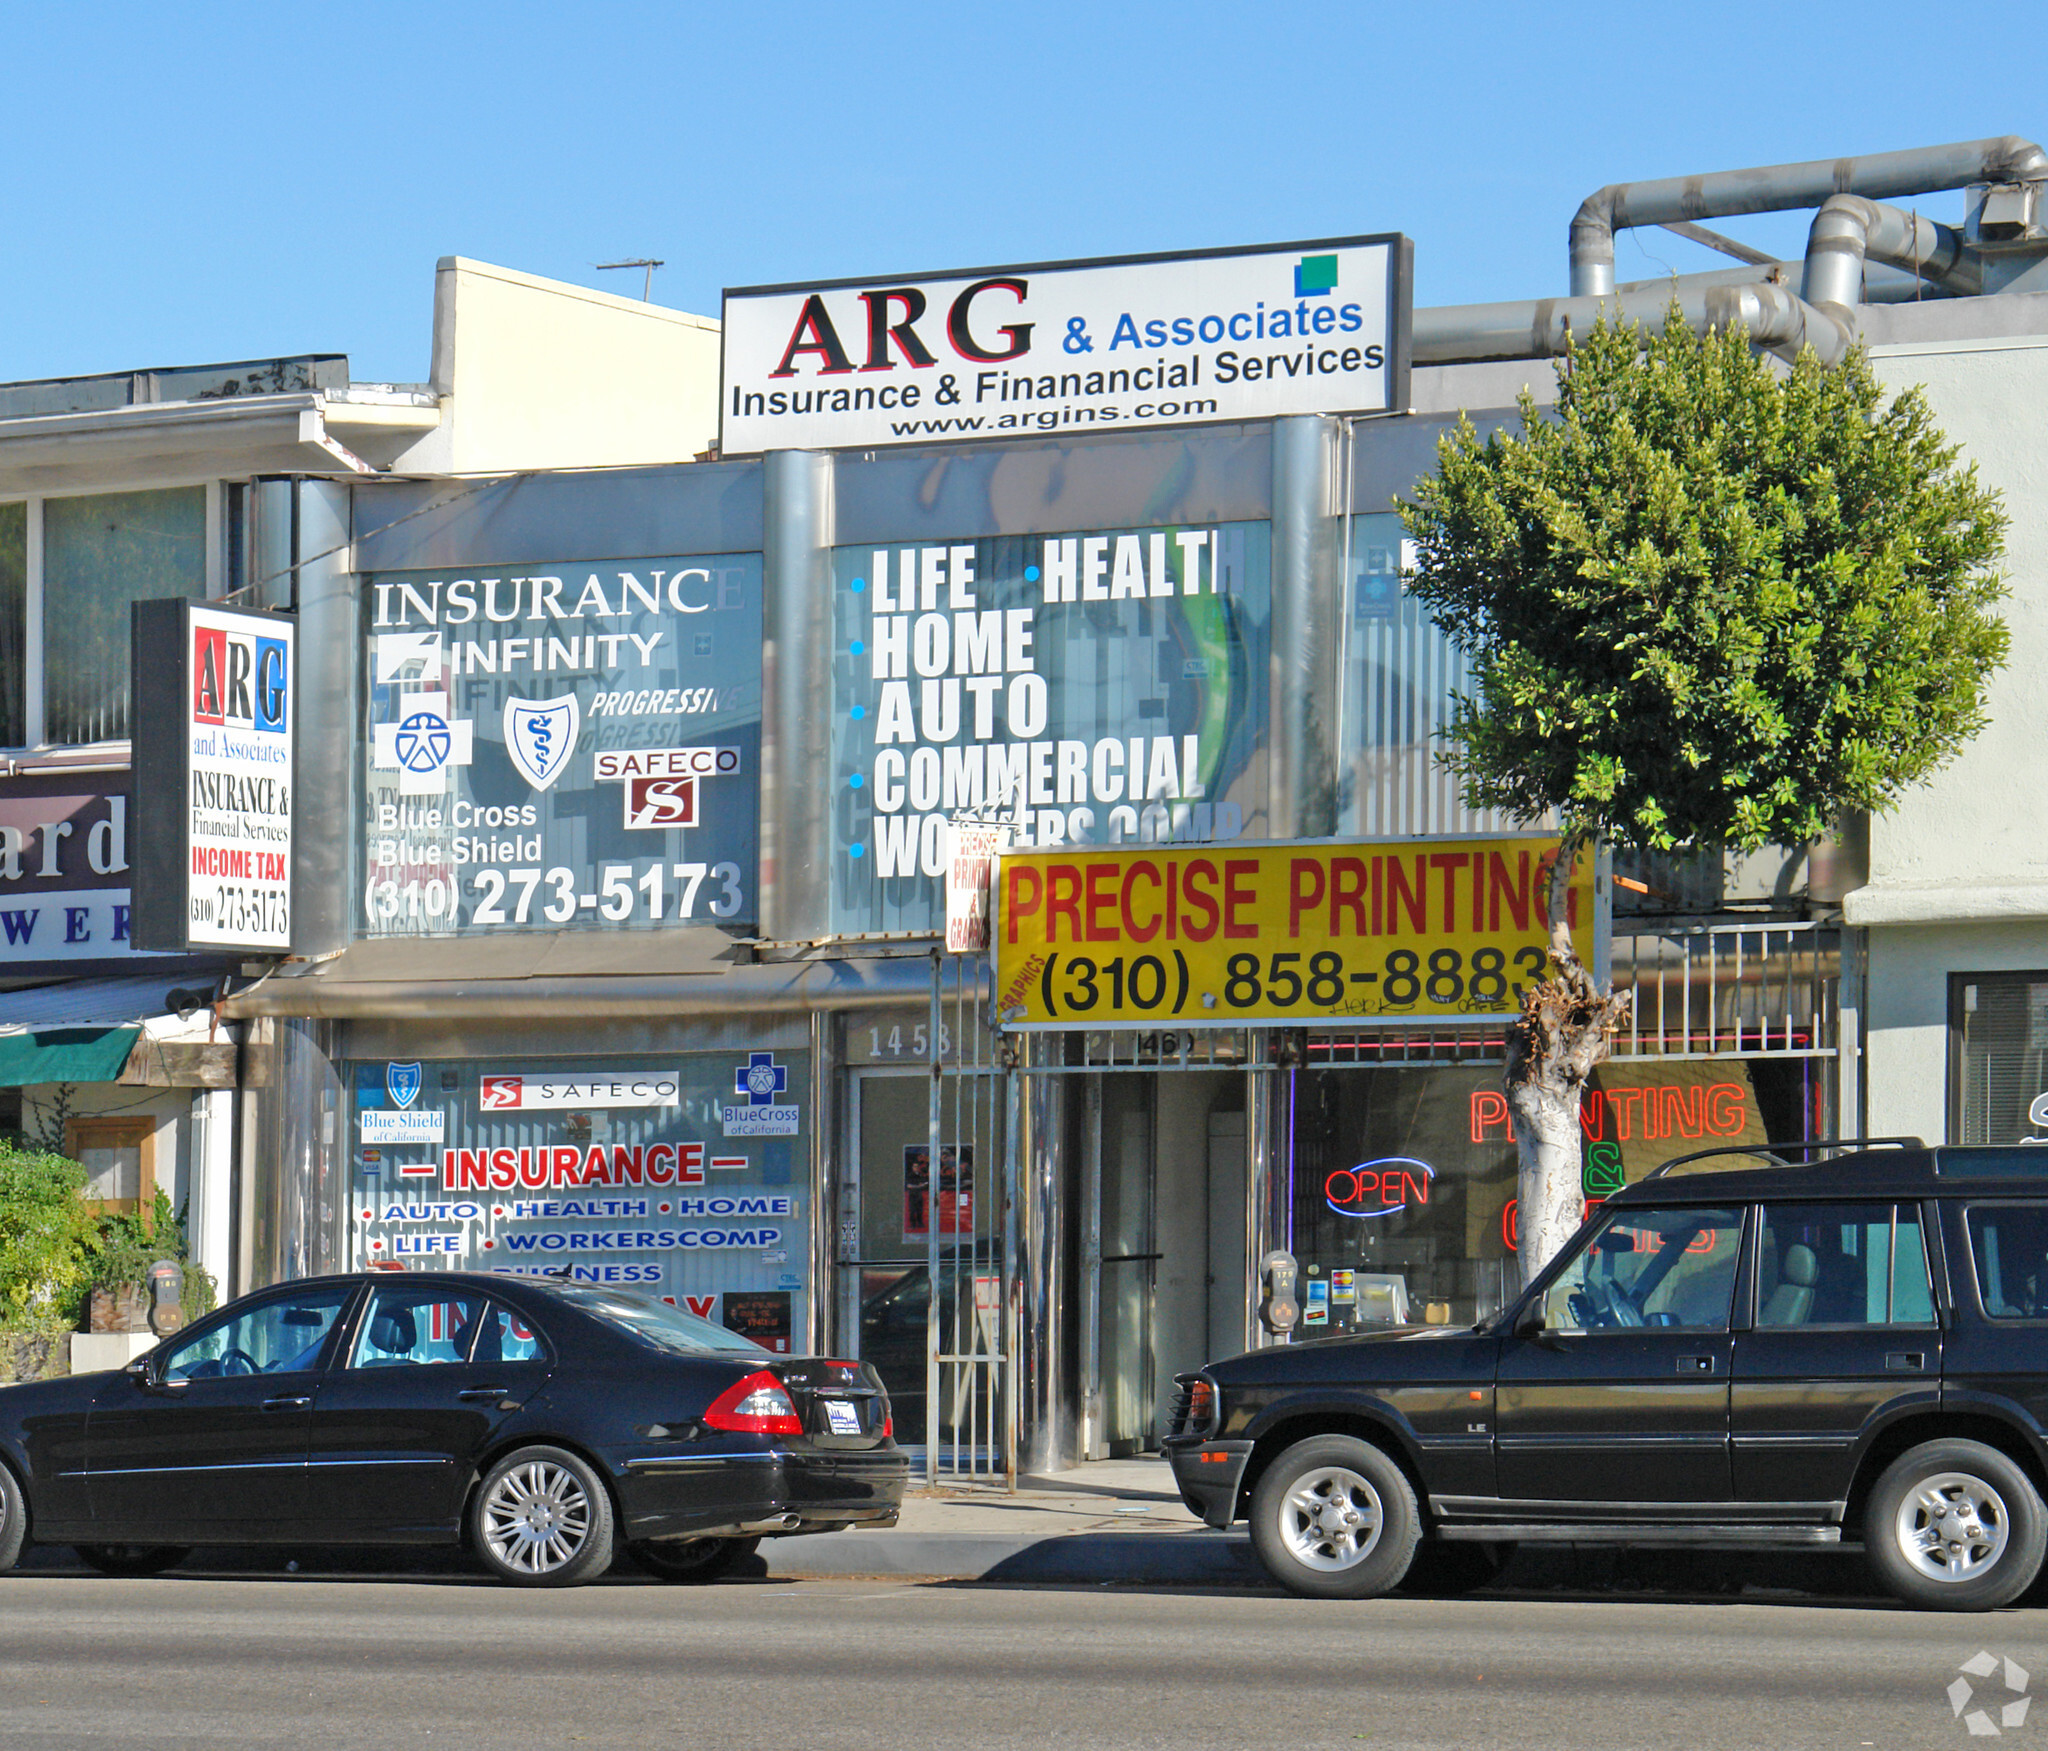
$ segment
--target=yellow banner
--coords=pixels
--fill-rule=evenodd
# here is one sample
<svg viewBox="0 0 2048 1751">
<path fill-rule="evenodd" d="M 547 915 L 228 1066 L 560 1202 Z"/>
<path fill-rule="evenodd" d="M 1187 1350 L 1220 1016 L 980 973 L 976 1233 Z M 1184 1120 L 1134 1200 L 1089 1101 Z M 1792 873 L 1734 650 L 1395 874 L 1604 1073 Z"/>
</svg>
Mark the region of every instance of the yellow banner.
<svg viewBox="0 0 2048 1751">
<path fill-rule="evenodd" d="M 1546 962 L 1546 883 L 1557 842 L 1542 837 L 1283 845 L 1190 844 L 1095 849 L 1075 846 L 1008 852 L 1001 858 L 995 947 L 999 1018 L 1009 1027 L 1205 1026 L 1512 1015 Z M 1592 963 L 1593 907 L 1592 855 L 1583 853 L 1574 872 L 1570 918 L 1581 958 Z"/>
</svg>

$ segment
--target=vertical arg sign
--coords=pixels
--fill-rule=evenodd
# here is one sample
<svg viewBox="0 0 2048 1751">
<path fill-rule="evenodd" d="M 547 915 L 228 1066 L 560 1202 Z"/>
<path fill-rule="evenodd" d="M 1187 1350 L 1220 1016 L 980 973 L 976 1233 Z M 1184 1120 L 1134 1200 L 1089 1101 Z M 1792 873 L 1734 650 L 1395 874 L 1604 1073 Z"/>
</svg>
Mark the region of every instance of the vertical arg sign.
<svg viewBox="0 0 2048 1751">
<path fill-rule="evenodd" d="M 132 626 L 136 838 L 133 933 L 136 947 L 157 949 L 212 947 L 283 952 L 291 948 L 292 798 L 295 768 L 294 623 L 273 613 L 173 600 L 134 603 Z"/>
</svg>

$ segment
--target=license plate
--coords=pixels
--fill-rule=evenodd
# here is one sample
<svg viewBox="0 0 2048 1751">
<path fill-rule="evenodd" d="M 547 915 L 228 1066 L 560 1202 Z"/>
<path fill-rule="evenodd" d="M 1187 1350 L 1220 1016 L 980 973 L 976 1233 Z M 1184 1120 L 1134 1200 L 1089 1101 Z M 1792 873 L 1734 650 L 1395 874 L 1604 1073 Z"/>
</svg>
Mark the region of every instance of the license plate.
<svg viewBox="0 0 2048 1751">
<path fill-rule="evenodd" d="M 830 1432 L 836 1435 L 858 1436 L 863 1433 L 858 1408 L 850 1403 L 827 1400 L 824 1405 Z"/>
</svg>

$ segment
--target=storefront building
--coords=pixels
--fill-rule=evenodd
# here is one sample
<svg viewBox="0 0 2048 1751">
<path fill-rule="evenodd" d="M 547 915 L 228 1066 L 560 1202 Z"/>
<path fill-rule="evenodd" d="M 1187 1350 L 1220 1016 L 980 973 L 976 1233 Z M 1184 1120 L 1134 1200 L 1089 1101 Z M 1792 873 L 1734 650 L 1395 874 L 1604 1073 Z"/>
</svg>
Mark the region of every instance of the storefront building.
<svg viewBox="0 0 2048 1751">
<path fill-rule="evenodd" d="M 1484 1317 L 1515 1291 L 1514 1156 L 1500 1084 L 1503 1021 L 1541 933 L 1531 883 L 1545 828 L 1466 810 L 1439 754 L 1465 661 L 1404 592 L 1396 498 L 1410 493 L 1462 409 L 1485 431 L 1553 388 L 1536 306 L 1408 314 L 1395 249 L 1383 328 L 1345 340 L 1353 245 L 1296 247 L 1223 315 L 1187 321 L 1212 389 L 1237 321 L 1282 352 L 1373 383 L 1252 405 L 1164 381 L 1174 329 L 1110 356 L 1122 326 L 1035 311 L 1043 375 L 1021 366 L 1025 269 L 916 284 L 772 289 L 728 304 L 722 457 L 462 478 L 309 477 L 270 486 L 279 554 L 241 601 L 294 615 L 300 649 L 292 955 L 240 960 L 217 1015 L 260 1049 L 240 1083 L 235 1286 L 367 1264 L 557 1272 L 660 1294 L 774 1346 L 875 1360 L 911 1440 L 935 1427 L 951 1464 L 1044 1467 L 1153 1445 L 1178 1371 L 1259 1340 L 1260 1259 L 1279 1249 L 1300 1261 L 1305 1333 Z M 2015 504 L 2015 658 L 1984 743 L 1889 823 L 1752 859 L 1617 858 L 1584 878 L 1585 941 L 1636 1007 L 1584 1106 L 1584 1188 L 1594 1199 L 1691 1150 L 1894 1130 L 1971 1137 L 1962 1089 L 2021 1112 L 2042 1087 L 2041 821 L 2014 779 L 2037 724 L 2038 519 Z M 999 813 L 1018 828 L 1016 861 L 1116 864 L 1206 859 L 1213 874 L 1171 890 L 1226 903 L 1227 865 L 1275 848 L 1366 870 L 1348 894 L 1376 958 L 1334 969 L 1270 948 L 1203 988 L 1145 944 L 1156 913 L 1120 910 L 1101 951 L 1034 1016 L 981 952 L 945 952 L 948 826 Z M 1933 385 L 1938 417 L 2017 487 L 2041 447 L 2023 385 L 2048 321 L 2023 285 L 1965 298 L 1927 284 L 1924 300 L 1858 308 L 1888 372 Z M 1996 893 L 1976 893 L 1975 850 L 1939 824 L 1959 794 L 2003 859 Z M 1396 911 L 1453 935 L 1485 894 L 1461 947 L 1390 949 Z M 1302 988 L 1303 1006 L 1238 1004 L 1229 979 Z M 1309 994 L 1369 970 L 1373 1002 Z"/>
<path fill-rule="evenodd" d="M 1151 1446 L 1177 1370 L 1256 1340 L 1257 1258 L 1278 1246 L 1301 1258 L 1313 1330 L 1401 1318 L 1465 1322 L 1498 1307 L 1513 1285 L 1513 1153 L 1497 1079 L 1510 976 L 1474 956 L 1462 1022 L 995 1028 L 987 960 L 939 954 L 947 819 L 1004 804 L 1040 851 L 1393 840 L 1423 869 L 1509 826 L 1462 810 L 1432 761 L 1458 659 L 1401 594 L 1391 495 L 1412 483 L 1418 422 L 1308 419 L 870 454 L 787 453 L 674 468 L 475 483 L 452 505 L 430 484 L 357 483 L 332 513 L 355 532 L 347 569 L 299 601 L 304 647 L 342 655 L 301 680 L 310 738 L 354 750 L 339 882 L 299 894 L 300 956 L 226 1005 L 276 1029 L 278 1082 L 257 1096 L 265 1142 L 252 1194 L 273 1275 L 382 1262 L 553 1271 L 651 1290 L 772 1343 L 862 1353 L 881 1366 L 913 1440 L 924 1421 L 934 1239 L 944 1355 L 941 1439 L 989 1464 L 1013 1425 L 1026 1466 Z M 1833 1130 L 1836 936 L 1792 904 L 1727 912 L 1718 870 L 1706 914 L 1616 929 L 1617 970 L 1645 990 L 1644 1022 L 1588 1106 L 1588 1184 L 1596 1193 L 1692 1147 Z M 941 1064 L 938 1161 L 931 1153 L 933 1059 Z"/>
</svg>

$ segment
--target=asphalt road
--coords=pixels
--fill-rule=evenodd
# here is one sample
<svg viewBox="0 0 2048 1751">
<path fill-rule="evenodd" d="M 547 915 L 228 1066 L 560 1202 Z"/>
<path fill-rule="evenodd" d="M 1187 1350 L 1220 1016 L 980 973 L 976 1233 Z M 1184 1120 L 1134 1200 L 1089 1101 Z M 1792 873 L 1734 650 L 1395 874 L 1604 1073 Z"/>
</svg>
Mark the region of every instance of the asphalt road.
<svg viewBox="0 0 2048 1751">
<path fill-rule="evenodd" d="M 1945 1695 L 1960 1663 L 1983 1650 L 2015 1659 L 2048 1696 L 2048 1612 L 1938 1618 L 1882 1606 L 1518 1598 L 1322 1605 L 1253 1590 L 1208 1593 L 760 1580 L 689 1589 L 623 1577 L 573 1592 L 513 1591 L 454 1574 L 173 1576 L 136 1582 L 36 1570 L 0 1578 L 0 1745 L 443 1747 L 755 1746 L 852 1747 L 1126 1746 L 1637 1747 L 1941 1747 L 1972 1742 Z M 1971 1683 L 1993 1705 L 2010 1700 L 2001 1670 Z M 2023 1743 L 2048 1733 L 2048 1703 L 2039 1718 L 2000 1736 Z"/>
</svg>

